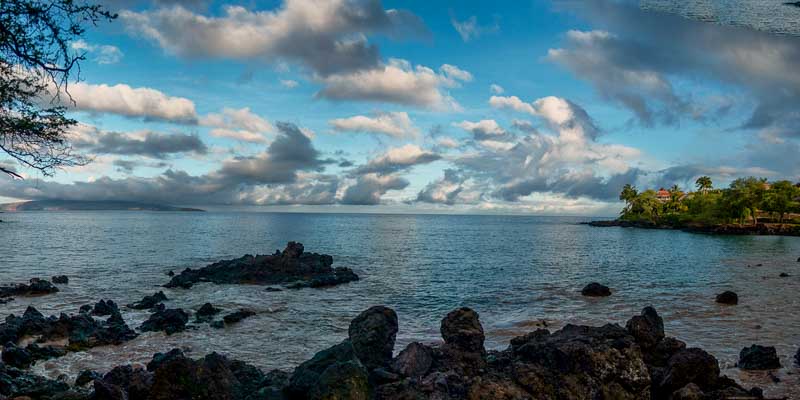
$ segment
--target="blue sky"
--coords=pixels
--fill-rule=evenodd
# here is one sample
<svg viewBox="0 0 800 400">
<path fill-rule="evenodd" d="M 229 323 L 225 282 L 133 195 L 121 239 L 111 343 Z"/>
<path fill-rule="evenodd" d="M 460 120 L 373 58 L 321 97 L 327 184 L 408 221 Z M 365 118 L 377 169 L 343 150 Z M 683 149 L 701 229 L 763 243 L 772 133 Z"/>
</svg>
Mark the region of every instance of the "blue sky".
<svg viewBox="0 0 800 400">
<path fill-rule="evenodd" d="M 117 0 L 106 4 L 121 15 L 116 21 L 91 29 L 73 50 L 86 53 L 79 83 L 71 84 L 72 116 L 81 122 L 70 134 L 75 148 L 95 159 L 90 165 L 65 169 L 49 179 L 17 166 L 25 181 L 0 177 L 0 200 L 63 198 L 153 201 L 183 205 L 243 207 L 260 210 L 293 210 L 433 212 L 488 212 L 571 215 L 614 215 L 619 206 L 616 196 L 624 182 L 644 188 L 677 184 L 688 188 L 699 175 L 710 175 L 719 186 L 738 176 L 756 175 L 774 179 L 798 179 L 800 78 L 793 68 L 800 59 L 800 40 L 750 29 L 698 22 L 616 1 L 443 2 L 362 0 L 185 2 Z"/>
</svg>

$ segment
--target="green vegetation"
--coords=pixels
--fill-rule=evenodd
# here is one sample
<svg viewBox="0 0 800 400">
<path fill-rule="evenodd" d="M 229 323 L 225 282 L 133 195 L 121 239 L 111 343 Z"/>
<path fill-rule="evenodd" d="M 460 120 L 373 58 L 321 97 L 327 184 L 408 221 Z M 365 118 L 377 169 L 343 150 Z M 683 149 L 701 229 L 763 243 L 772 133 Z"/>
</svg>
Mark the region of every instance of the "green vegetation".
<svg viewBox="0 0 800 400">
<path fill-rule="evenodd" d="M 743 224 L 748 223 L 771 222 L 800 224 L 800 207 L 800 186 L 788 181 L 779 181 L 770 183 L 765 179 L 751 177 L 735 179 L 727 189 L 715 189 L 710 178 L 704 175 L 696 180 L 696 192 L 685 193 L 676 185 L 667 190 L 668 196 L 662 191 L 646 190 L 640 193 L 632 184 L 625 185 L 619 198 L 626 203 L 619 219 L 626 221 L 675 226 L 696 225 L 713 225 L 734 223 Z"/>
</svg>

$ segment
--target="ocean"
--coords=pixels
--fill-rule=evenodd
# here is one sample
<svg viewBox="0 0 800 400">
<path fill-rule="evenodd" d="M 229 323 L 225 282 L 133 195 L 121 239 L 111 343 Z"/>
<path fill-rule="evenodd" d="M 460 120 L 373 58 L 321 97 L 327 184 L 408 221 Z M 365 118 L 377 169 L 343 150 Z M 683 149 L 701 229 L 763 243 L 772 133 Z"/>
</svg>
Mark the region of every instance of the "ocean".
<svg viewBox="0 0 800 400">
<path fill-rule="evenodd" d="M 63 373 L 73 376 L 84 369 L 107 370 L 118 364 L 147 362 L 153 354 L 181 346 L 197 357 L 216 351 L 267 369 L 289 369 L 346 337 L 349 321 L 368 306 L 383 304 L 396 309 L 401 323 L 396 352 L 412 341 L 437 342 L 441 318 L 452 309 L 467 305 L 480 313 L 489 348 L 504 349 L 511 338 L 546 324 L 552 330 L 570 323 L 598 325 L 610 322 L 622 324 L 648 304 L 654 306 L 665 320 L 667 334 L 708 350 L 720 360 L 724 373 L 746 383 L 769 387 L 768 393 L 794 393 L 800 385 L 791 358 L 800 346 L 800 261 L 800 237 L 738 237 L 708 236 L 677 231 L 590 227 L 579 223 L 590 218 L 452 215 L 305 214 L 236 212 L 86 212 L 25 212 L 0 214 L 0 282 L 9 283 L 64 274 L 71 279 L 57 294 L 33 298 L 21 298 L 0 307 L 4 314 L 20 314 L 31 304 L 46 315 L 77 311 L 80 306 L 108 298 L 125 305 L 161 289 L 169 296 L 168 306 L 195 310 L 206 301 L 230 311 L 242 307 L 255 309 L 259 315 L 219 331 L 206 325 L 167 337 L 160 333 L 147 333 L 122 346 L 98 348 L 38 364 L 34 370 L 53 377 Z M 169 279 L 167 272 L 202 266 L 218 260 L 283 249 L 287 241 L 302 241 L 307 251 L 331 254 L 335 265 L 353 268 L 362 280 L 331 288 L 267 292 L 261 286 L 200 284 L 189 290 L 161 288 Z M 741 348 L 755 343 L 776 346 L 784 367 L 779 385 L 765 375 L 741 373 L 734 366 Z M 592 280 L 608 285 L 615 292 L 610 298 L 592 299 L 581 297 L 579 290 Z M 739 306 L 720 306 L 713 301 L 716 294 L 728 289 L 740 295 Z M 123 308 L 123 316 L 136 328 L 149 314 Z M 780 279 L 782 271 L 792 276 Z"/>
<path fill-rule="evenodd" d="M 777 34 L 788 35 L 800 35 L 800 7 L 786 4 L 790 0 L 694 0 L 690 1 L 682 0 L 640 0 L 640 7 L 646 10 L 674 13 L 691 19 L 728 25 L 742 26 Z"/>
</svg>

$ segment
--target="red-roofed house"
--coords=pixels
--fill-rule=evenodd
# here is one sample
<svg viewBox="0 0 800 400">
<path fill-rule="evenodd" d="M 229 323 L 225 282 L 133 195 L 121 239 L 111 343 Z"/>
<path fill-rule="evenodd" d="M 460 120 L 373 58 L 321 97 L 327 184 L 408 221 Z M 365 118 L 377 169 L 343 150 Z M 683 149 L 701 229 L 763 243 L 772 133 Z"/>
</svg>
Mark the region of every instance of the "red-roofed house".
<svg viewBox="0 0 800 400">
<path fill-rule="evenodd" d="M 656 194 L 657 200 L 658 200 L 663 203 L 669 202 L 671 199 L 671 193 L 663 188 L 660 188 L 658 192 Z"/>
</svg>

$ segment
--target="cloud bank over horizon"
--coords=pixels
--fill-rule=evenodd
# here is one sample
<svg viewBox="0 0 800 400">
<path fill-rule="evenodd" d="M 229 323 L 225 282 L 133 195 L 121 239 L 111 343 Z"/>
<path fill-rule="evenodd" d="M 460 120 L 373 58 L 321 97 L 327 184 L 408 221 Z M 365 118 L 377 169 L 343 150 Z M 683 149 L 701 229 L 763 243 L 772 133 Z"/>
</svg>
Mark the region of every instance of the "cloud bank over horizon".
<svg viewBox="0 0 800 400">
<path fill-rule="evenodd" d="M 0 196 L 8 199 L 121 200 L 185 205 L 328 206 L 399 207 L 410 211 L 423 210 L 560 214 L 608 214 L 617 208 L 619 191 L 627 182 L 641 187 L 692 186 L 697 176 L 708 175 L 720 186 L 741 175 L 797 180 L 800 176 L 800 77 L 800 38 L 743 28 L 702 22 L 617 1 L 554 2 L 549 9 L 512 13 L 508 5 L 498 4 L 493 12 L 480 13 L 473 3 L 436 13 L 411 2 L 397 10 L 378 0 L 285 0 L 274 6 L 202 2 L 193 5 L 118 1 L 120 17 L 116 29 L 72 45 L 77 50 L 94 52 L 85 62 L 84 81 L 69 85 L 72 101 L 63 103 L 80 123 L 69 133 L 75 149 L 95 161 L 84 167 L 71 167 L 47 181 L 17 166 L 25 181 L 0 176 Z M 539 12 L 579 19 L 557 19 L 557 33 L 544 33 L 538 45 L 519 32 L 538 34 L 531 22 Z M 152 59 L 154 67 L 130 61 L 144 56 Z M 0 155 L 2 166 L 14 167 L 14 163 Z M 501 62 L 514 53 L 516 62 Z"/>
</svg>

